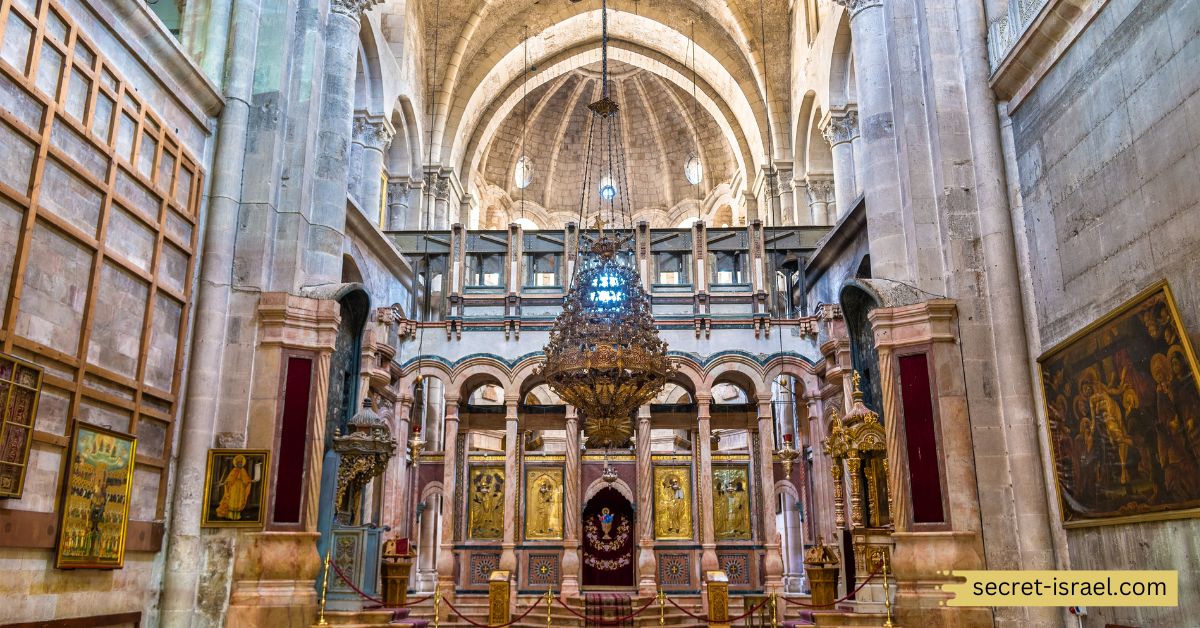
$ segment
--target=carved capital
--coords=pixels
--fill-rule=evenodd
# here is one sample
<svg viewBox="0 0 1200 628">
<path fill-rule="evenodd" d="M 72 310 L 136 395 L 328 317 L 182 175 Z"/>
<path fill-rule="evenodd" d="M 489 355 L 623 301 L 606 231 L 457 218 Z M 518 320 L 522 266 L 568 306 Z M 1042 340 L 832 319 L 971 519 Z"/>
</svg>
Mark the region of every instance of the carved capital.
<svg viewBox="0 0 1200 628">
<path fill-rule="evenodd" d="M 395 134 L 394 130 L 383 120 L 374 120 L 364 117 L 356 117 L 354 121 L 354 139 L 366 147 L 384 151 L 388 148 Z"/>
<path fill-rule="evenodd" d="M 405 180 L 388 181 L 388 198 L 392 204 L 399 204 L 407 206 L 409 194 L 414 187 L 411 181 Z"/>
<path fill-rule="evenodd" d="M 851 17 L 866 9 L 874 7 L 878 7 L 882 5 L 882 0 L 833 0 L 834 3 L 844 6 L 851 13 Z"/>
<path fill-rule="evenodd" d="M 343 15 L 355 20 L 360 19 L 362 13 L 375 3 L 371 0 L 330 0 L 330 10 L 331 14 Z"/>
<path fill-rule="evenodd" d="M 832 146 L 851 141 L 859 135 L 857 110 L 850 109 L 844 112 L 832 113 L 826 117 L 821 127 L 821 132 L 828 143 Z"/>
<path fill-rule="evenodd" d="M 834 186 L 832 178 L 824 177 L 819 178 L 811 176 L 807 180 L 807 187 L 810 198 L 810 203 L 825 203 L 831 201 L 834 190 Z"/>
</svg>

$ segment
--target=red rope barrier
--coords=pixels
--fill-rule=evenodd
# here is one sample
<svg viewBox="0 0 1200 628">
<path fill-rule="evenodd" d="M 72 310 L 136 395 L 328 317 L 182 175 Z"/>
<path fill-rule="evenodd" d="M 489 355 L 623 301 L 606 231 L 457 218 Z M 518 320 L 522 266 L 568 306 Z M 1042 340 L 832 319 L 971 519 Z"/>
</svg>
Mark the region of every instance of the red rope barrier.
<svg viewBox="0 0 1200 628">
<path fill-rule="evenodd" d="M 828 608 L 840 603 L 848 600 L 859 592 L 879 574 L 879 569 L 875 569 L 859 586 L 845 596 L 825 605 L 806 604 L 806 603 L 791 600 L 785 597 L 783 598 L 786 603 L 807 608 Z"/>
<path fill-rule="evenodd" d="M 726 620 L 716 623 L 730 623 L 742 620 L 761 609 L 770 601 L 770 597 L 766 597 L 759 603 L 743 614 L 735 617 L 731 617 Z M 678 609 L 694 619 L 710 623 L 715 623 L 709 617 L 697 615 L 676 603 L 673 599 L 667 598 L 670 603 Z"/>
<path fill-rule="evenodd" d="M 522 620 L 538 607 L 544 598 L 539 596 L 536 602 L 523 613 L 519 616 L 506 623 L 493 626 L 487 623 L 479 623 L 463 615 L 449 600 L 442 598 L 442 601 L 460 618 L 476 628 L 505 628 L 514 624 Z"/>
<path fill-rule="evenodd" d="M 650 598 L 644 606 L 629 615 L 611 620 L 597 619 L 591 619 L 572 608 L 560 597 L 556 599 L 567 611 L 586 622 L 600 625 L 609 626 L 618 625 L 634 618 L 646 611 L 656 600 L 656 598 Z"/>
<path fill-rule="evenodd" d="M 371 596 L 357 587 L 340 569 L 336 564 L 331 561 L 328 563 L 338 577 L 357 594 L 364 599 L 381 605 L 385 604 L 383 600 Z"/>
</svg>

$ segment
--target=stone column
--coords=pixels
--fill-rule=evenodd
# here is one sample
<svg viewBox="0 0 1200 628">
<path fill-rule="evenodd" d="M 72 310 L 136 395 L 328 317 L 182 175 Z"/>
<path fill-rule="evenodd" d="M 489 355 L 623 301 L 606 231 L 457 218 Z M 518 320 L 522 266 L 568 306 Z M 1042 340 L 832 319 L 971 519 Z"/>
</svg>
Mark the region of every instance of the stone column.
<svg viewBox="0 0 1200 628">
<path fill-rule="evenodd" d="M 395 420 L 392 430 L 398 444 L 396 455 L 391 458 L 383 479 L 383 524 L 391 527 L 393 535 L 411 538 L 412 527 L 409 520 L 410 506 L 413 500 L 412 489 L 409 479 L 417 474 L 409 474 L 410 462 L 407 445 L 410 435 L 412 397 L 408 395 L 401 395 L 393 404 Z"/>
<path fill-rule="evenodd" d="M 809 210 L 813 225 L 833 225 L 836 221 L 836 206 L 832 207 L 834 187 L 832 179 L 827 175 L 808 175 L 807 180 L 807 186 L 809 201 Z"/>
<path fill-rule="evenodd" d="M 507 570 L 515 577 L 517 573 L 517 562 L 515 551 L 517 526 L 519 490 L 521 479 L 520 457 L 521 453 L 521 442 L 518 418 L 518 397 L 506 397 L 505 464 L 504 502 L 507 506 L 504 510 L 502 548 L 499 566 L 503 570 Z"/>
<path fill-rule="evenodd" d="M 698 490 L 697 513 L 701 522 L 701 544 L 702 548 L 701 565 L 702 572 L 719 569 L 716 551 L 715 532 L 713 518 L 711 422 L 710 408 L 712 397 L 708 394 L 696 394 L 698 426 L 696 442 L 693 446 L 699 457 L 699 465 L 697 470 Z"/>
<path fill-rule="evenodd" d="M 412 188 L 410 180 L 391 178 L 388 183 L 387 200 L 387 213 L 384 229 L 395 231 L 409 229 L 409 216 L 410 206 L 409 195 Z"/>
<path fill-rule="evenodd" d="M 433 172 L 426 176 L 426 185 L 428 189 L 428 205 L 425 209 L 424 228 L 428 230 L 444 230 L 449 229 L 449 178 Z"/>
<path fill-rule="evenodd" d="M 914 280 L 909 270 L 910 256 L 915 260 L 916 254 L 909 254 L 909 234 L 905 229 L 900 188 L 898 160 L 892 99 L 892 83 L 886 33 L 886 17 L 881 0 L 833 0 L 850 10 L 850 23 L 855 66 L 871 70 L 856 72 L 859 116 L 863 141 L 862 172 L 871 174 L 863 177 L 867 206 L 868 231 L 874 276 L 912 284 Z"/>
<path fill-rule="evenodd" d="M 800 226 L 808 226 L 814 224 L 813 217 L 809 201 L 809 195 L 807 187 L 807 182 L 805 178 L 793 178 L 791 182 L 792 194 L 794 199 L 793 216 L 793 224 Z"/>
<path fill-rule="evenodd" d="M 382 179 L 384 172 L 385 154 L 394 136 L 395 132 L 385 119 L 376 119 L 360 118 L 355 121 L 355 141 L 363 143 L 360 178 L 357 188 L 357 197 L 363 211 L 372 223 L 382 227 L 386 225 L 386 215 L 381 216 L 382 190 Z"/>
<path fill-rule="evenodd" d="M 443 494 L 441 502 L 441 537 L 436 566 L 437 570 L 437 586 L 441 588 L 443 595 L 453 599 L 454 593 L 454 571 L 456 559 L 453 549 L 456 523 L 455 518 L 455 498 L 458 479 L 457 468 L 459 420 L 458 398 L 447 396 L 445 409 L 443 459 Z"/>
<path fill-rule="evenodd" d="M 579 553 L 580 544 L 581 504 L 581 462 L 580 433 L 576 407 L 568 405 L 566 408 L 565 441 L 564 514 L 564 552 L 562 562 L 562 593 L 565 598 L 579 595 L 581 559 Z"/>
<path fill-rule="evenodd" d="M 642 405 L 638 412 L 636 439 L 636 457 L 637 473 L 639 536 L 637 561 L 639 581 L 639 595 L 652 595 L 656 592 L 657 580 L 657 565 L 654 550 L 653 515 L 652 511 L 653 493 L 653 486 L 651 456 L 651 417 L 649 405 Z"/>
<path fill-rule="evenodd" d="M 438 549 L 438 521 L 441 510 L 440 506 L 442 498 L 436 495 L 432 495 L 423 502 L 418 502 L 417 509 L 421 512 L 419 522 L 420 533 L 417 562 L 416 585 L 419 591 L 427 592 L 432 591 L 437 581 L 437 569 L 436 560 Z"/>
<path fill-rule="evenodd" d="M 821 133 L 830 144 L 833 163 L 833 177 L 836 212 L 835 222 L 851 209 L 851 204 L 856 196 L 855 154 L 852 142 L 858 135 L 858 117 L 857 110 L 851 107 L 838 111 L 832 111 L 827 114 L 821 125 Z"/>
<path fill-rule="evenodd" d="M 804 573 L 802 562 L 804 537 L 802 526 L 797 508 L 799 504 L 797 499 L 785 493 L 783 497 L 784 507 L 783 511 L 784 521 L 782 554 L 784 559 L 784 574 L 783 578 L 785 589 L 790 592 L 799 592 Z M 782 384 L 790 389 L 786 396 L 791 401 L 786 405 L 785 418 L 781 424 L 781 433 L 786 436 L 790 435 L 797 450 L 804 451 L 803 438 L 796 432 L 794 419 L 796 414 L 800 412 L 794 393 L 786 384 Z M 804 493 L 805 462 L 802 456 L 793 462 L 793 475 L 799 471 L 801 482 L 793 484 L 800 495 Z"/>
<path fill-rule="evenodd" d="M 364 10 L 376 4 L 376 0 L 331 0 L 326 28 L 321 105 L 313 180 L 313 200 L 301 277 L 301 285 L 318 285 L 339 282 L 341 277 L 343 239 L 346 220 L 347 183 L 349 178 L 350 149 L 353 121 L 353 104 L 361 15 Z"/>
<path fill-rule="evenodd" d="M 771 401 L 770 397 L 758 398 L 758 437 L 759 451 L 757 457 L 760 475 L 760 485 L 761 489 L 760 508 L 762 523 L 764 553 L 764 585 L 768 591 L 777 590 L 782 586 L 783 565 L 774 505 L 774 477 L 773 466 L 775 446 L 773 433 Z"/>
</svg>

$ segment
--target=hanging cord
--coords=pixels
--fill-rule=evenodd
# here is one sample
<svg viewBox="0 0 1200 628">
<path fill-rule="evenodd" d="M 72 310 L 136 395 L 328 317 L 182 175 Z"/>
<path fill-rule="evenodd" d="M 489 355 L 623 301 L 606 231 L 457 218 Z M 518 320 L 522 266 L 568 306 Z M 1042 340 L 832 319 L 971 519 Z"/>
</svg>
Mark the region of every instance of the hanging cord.
<svg viewBox="0 0 1200 628">
<path fill-rule="evenodd" d="M 696 62 L 695 58 L 694 19 L 690 22 L 689 41 L 689 48 L 692 78 L 692 105 L 693 113 L 692 118 L 693 124 L 699 124 L 698 111 Z M 696 143 L 696 158 L 701 162 L 701 173 L 694 185 L 697 202 L 697 213 L 696 218 L 697 222 L 702 220 L 703 199 L 700 195 L 700 185 L 703 180 L 704 171 L 703 166 L 703 160 L 700 156 L 704 151 L 697 128 Z"/>
<path fill-rule="evenodd" d="M 426 78 L 426 94 L 429 104 L 429 126 L 426 168 L 432 164 L 433 142 L 436 113 L 436 97 L 433 92 L 433 83 L 437 68 L 440 32 L 440 10 L 441 0 L 437 0 L 435 4 L 434 27 L 433 60 Z M 422 233 L 423 255 L 425 270 L 423 322 L 427 322 L 430 316 L 432 268 L 429 257 L 429 235 Z M 417 374 L 418 383 L 422 385 L 423 422 L 427 422 L 427 397 L 424 379 L 421 373 L 424 358 L 423 347 L 426 326 L 418 322 Z M 426 217 L 425 230 L 432 230 L 433 226 L 435 200 L 436 174 L 434 178 L 426 177 L 428 204 L 424 213 Z M 443 272 L 443 284 L 445 281 L 445 272 Z"/>
<path fill-rule="evenodd" d="M 522 132 L 520 146 L 520 156 L 517 161 L 524 160 L 524 168 L 529 169 L 529 162 L 526 152 L 527 124 L 528 108 L 527 109 L 528 81 L 530 72 L 528 47 L 529 39 L 528 25 L 525 25 L 524 54 L 524 65 L 522 87 Z M 519 192 L 521 207 L 521 219 L 526 218 L 525 195 L 525 190 L 532 178 L 532 172 L 522 172 L 522 183 L 519 188 Z M 524 180 L 525 176 L 531 177 L 529 183 Z"/>
</svg>

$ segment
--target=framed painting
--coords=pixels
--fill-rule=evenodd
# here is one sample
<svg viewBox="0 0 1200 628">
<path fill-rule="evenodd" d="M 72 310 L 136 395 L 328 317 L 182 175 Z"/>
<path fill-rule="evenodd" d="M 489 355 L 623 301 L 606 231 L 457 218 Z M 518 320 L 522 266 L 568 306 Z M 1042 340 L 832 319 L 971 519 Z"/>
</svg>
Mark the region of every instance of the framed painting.
<svg viewBox="0 0 1200 628">
<path fill-rule="evenodd" d="M 136 437 L 77 421 L 72 429 L 57 546 L 56 566 L 63 569 L 76 568 L 116 569 L 122 567 L 126 540 L 130 497 L 136 446 Z"/>
<path fill-rule="evenodd" d="M 693 525 L 690 474 L 690 467 L 677 465 L 662 465 L 654 467 L 654 528 L 655 538 L 659 540 L 692 540 L 694 534 Z"/>
<path fill-rule="evenodd" d="M 1197 362 L 1168 285 L 1161 280 L 1051 349 L 1038 359 L 1046 406 L 1048 431 L 1064 526 L 1075 527 L 1200 516 L 1200 390 L 1197 386 Z"/>
<path fill-rule="evenodd" d="M 563 469 L 559 467 L 530 467 L 526 469 L 525 530 L 526 540 L 563 540 Z"/>
<path fill-rule="evenodd" d="M 715 539 L 720 540 L 750 540 L 752 536 L 751 524 L 749 472 L 746 465 L 713 466 L 712 480 L 713 484 L 713 516 Z"/>
<path fill-rule="evenodd" d="M 23 490 L 42 380 L 42 368 L 6 354 L 0 354 L 0 498 L 19 498 Z"/>
<path fill-rule="evenodd" d="M 269 450 L 229 449 L 210 449 L 208 454 L 203 502 L 202 527 L 260 527 L 264 524 L 268 487 L 265 480 L 269 478 Z"/>
<path fill-rule="evenodd" d="M 503 533 L 505 468 L 501 466 L 472 466 L 470 470 L 467 489 L 468 501 L 468 540 L 501 540 Z"/>
</svg>

